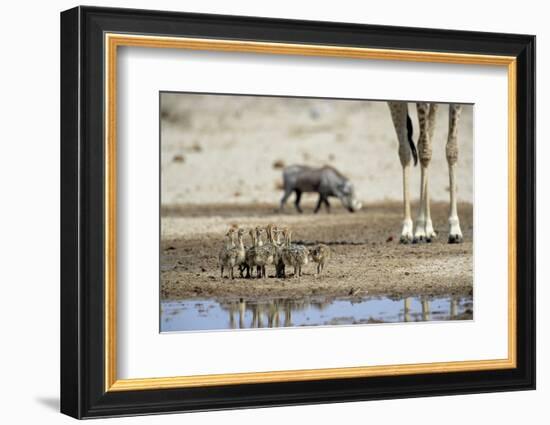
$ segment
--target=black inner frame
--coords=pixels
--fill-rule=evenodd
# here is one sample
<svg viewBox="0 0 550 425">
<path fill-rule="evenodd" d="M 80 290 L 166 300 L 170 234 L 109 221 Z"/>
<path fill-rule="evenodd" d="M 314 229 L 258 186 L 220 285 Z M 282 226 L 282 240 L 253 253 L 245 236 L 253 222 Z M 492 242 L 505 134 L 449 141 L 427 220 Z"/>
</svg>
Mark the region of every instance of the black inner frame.
<svg viewBox="0 0 550 425">
<path fill-rule="evenodd" d="M 80 418 L 283 405 L 289 405 L 517 390 L 535 389 L 535 37 L 527 35 L 488 33 L 306 21 L 107 8 L 79 7 L 61 13 L 61 352 L 61 412 Z M 515 56 L 517 63 L 517 369 L 461 372 L 295 382 L 116 392 L 104 392 L 104 145 L 104 36 L 108 32 L 307 44 Z"/>
</svg>

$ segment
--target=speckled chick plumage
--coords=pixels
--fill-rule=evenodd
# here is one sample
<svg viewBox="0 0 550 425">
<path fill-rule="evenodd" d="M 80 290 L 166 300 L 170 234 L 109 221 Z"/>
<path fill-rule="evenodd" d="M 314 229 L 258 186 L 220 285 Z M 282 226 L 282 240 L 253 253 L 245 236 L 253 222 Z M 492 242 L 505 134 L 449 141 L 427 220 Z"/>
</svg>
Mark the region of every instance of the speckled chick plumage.
<svg viewBox="0 0 550 425">
<path fill-rule="evenodd" d="M 321 244 L 309 250 L 310 256 L 313 262 L 317 263 L 317 275 L 321 274 L 324 268 L 325 264 L 330 260 L 331 254 L 330 248 L 327 245 Z"/>
<path fill-rule="evenodd" d="M 282 255 L 282 259 L 285 266 L 290 266 L 294 267 L 294 276 L 297 277 L 301 276 L 301 269 L 303 266 L 308 264 L 309 251 L 305 246 L 291 243 L 291 232 L 289 228 L 283 229 L 283 233 L 285 244 L 281 251 Z"/>
<path fill-rule="evenodd" d="M 266 243 L 262 246 L 257 248 L 255 251 L 254 263 L 262 268 L 262 276 L 266 278 L 265 268 L 267 265 L 276 264 L 278 260 L 278 248 L 273 239 L 273 231 L 276 226 L 269 224 L 265 229 L 267 235 L 267 239 Z"/>
<path fill-rule="evenodd" d="M 235 230 L 236 229 L 232 228 L 226 233 L 226 239 L 218 257 L 221 271 L 221 277 L 223 277 L 224 269 L 229 267 L 230 273 L 230 278 L 234 278 L 233 268 L 243 263 L 245 259 L 245 251 L 242 238 L 244 233 L 244 229 L 238 229 L 237 234 L 238 242 L 236 245 L 234 240 Z"/>
</svg>

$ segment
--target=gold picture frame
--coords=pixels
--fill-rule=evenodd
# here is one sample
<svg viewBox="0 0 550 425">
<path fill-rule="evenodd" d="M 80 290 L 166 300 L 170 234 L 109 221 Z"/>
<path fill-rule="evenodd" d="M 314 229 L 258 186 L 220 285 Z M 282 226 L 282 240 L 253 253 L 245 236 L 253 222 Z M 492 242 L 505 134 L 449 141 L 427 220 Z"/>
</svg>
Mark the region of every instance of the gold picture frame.
<svg viewBox="0 0 550 425">
<path fill-rule="evenodd" d="M 511 56 L 499 56 L 419 51 L 342 47 L 207 39 L 150 36 L 105 33 L 105 70 L 107 83 L 105 87 L 106 113 L 105 151 L 107 167 L 105 193 L 106 214 L 105 253 L 106 272 L 105 277 L 105 327 L 105 364 L 105 391 L 142 390 L 261 383 L 307 380 L 333 379 L 447 372 L 492 370 L 516 367 L 516 277 L 515 273 L 516 245 L 516 162 L 515 158 L 516 146 L 515 120 L 516 114 L 516 58 Z M 117 52 L 119 47 L 144 47 L 249 53 L 318 56 L 362 59 L 495 66 L 506 67 L 508 75 L 508 230 L 508 358 L 503 359 L 375 366 L 225 374 L 171 377 L 167 378 L 116 379 L 116 165 L 116 108 Z"/>
</svg>

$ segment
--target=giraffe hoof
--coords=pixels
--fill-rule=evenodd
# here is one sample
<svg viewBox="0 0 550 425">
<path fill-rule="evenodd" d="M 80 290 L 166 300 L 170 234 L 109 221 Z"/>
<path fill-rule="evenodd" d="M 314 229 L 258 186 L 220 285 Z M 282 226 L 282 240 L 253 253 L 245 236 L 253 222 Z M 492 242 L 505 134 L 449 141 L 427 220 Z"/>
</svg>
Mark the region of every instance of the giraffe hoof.
<svg viewBox="0 0 550 425">
<path fill-rule="evenodd" d="M 413 242 L 414 244 L 414 240 L 410 237 L 412 236 L 404 235 L 402 235 L 400 238 L 400 243 L 403 244 L 410 244 L 408 243 Z"/>
<path fill-rule="evenodd" d="M 433 240 L 437 239 L 437 234 L 435 231 L 431 230 L 426 232 L 425 240 L 427 243 L 431 243 Z"/>
<path fill-rule="evenodd" d="M 462 235 L 456 234 L 450 234 L 448 238 L 448 243 L 451 244 L 456 244 L 461 243 L 463 242 L 463 238 Z"/>
</svg>

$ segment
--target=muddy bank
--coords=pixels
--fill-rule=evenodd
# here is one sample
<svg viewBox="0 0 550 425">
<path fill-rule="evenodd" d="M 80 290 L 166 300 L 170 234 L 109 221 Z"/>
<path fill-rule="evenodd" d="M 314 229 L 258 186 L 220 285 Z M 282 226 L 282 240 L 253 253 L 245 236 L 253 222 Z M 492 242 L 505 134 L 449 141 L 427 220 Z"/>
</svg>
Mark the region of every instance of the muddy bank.
<svg viewBox="0 0 550 425">
<path fill-rule="evenodd" d="M 368 206 L 356 215 L 336 207 L 331 214 L 296 214 L 289 208 L 287 214 L 275 214 L 272 207 L 254 204 L 230 208 L 220 205 L 163 208 L 162 215 L 161 265 L 161 299 L 240 297 L 259 299 L 281 297 L 327 296 L 342 297 L 357 297 L 382 295 L 390 297 L 425 296 L 469 296 L 472 292 L 472 205 L 463 203 L 459 207 L 464 243 L 457 245 L 447 245 L 447 203 L 432 204 L 432 219 L 439 236 L 431 243 L 404 245 L 398 243 L 401 218 L 401 205 L 397 202 L 384 202 Z M 302 278 L 275 279 L 273 267 L 268 268 L 267 279 L 221 278 L 217 262 L 217 255 L 221 246 L 222 235 L 229 225 L 251 226 L 262 225 L 269 222 L 292 226 L 294 238 L 308 244 L 318 241 L 330 244 L 332 258 L 322 276 L 315 276 L 315 264 L 306 265 Z"/>
</svg>

